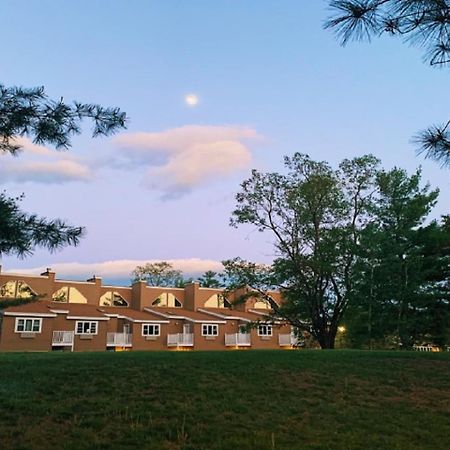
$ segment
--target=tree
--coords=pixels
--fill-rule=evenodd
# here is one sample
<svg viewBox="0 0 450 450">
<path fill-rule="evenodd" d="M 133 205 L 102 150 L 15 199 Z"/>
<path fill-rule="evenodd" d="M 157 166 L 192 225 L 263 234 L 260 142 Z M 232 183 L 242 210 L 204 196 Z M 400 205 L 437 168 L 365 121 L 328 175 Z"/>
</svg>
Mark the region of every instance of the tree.
<svg viewBox="0 0 450 450">
<path fill-rule="evenodd" d="M 58 149 L 70 148 L 72 136 L 81 132 L 81 122 L 86 118 L 93 122 L 92 136 L 109 135 L 126 126 L 126 114 L 117 108 L 104 108 L 98 105 L 75 102 L 69 105 L 62 99 L 55 101 L 48 98 L 43 87 L 28 89 L 0 85 L 0 152 L 16 155 L 20 152 L 20 146 L 17 141 L 17 137 L 26 136 L 32 138 L 34 143 L 54 145 Z M 77 245 L 84 233 L 84 228 L 70 226 L 60 219 L 49 220 L 21 211 L 18 203 L 22 198 L 10 198 L 3 192 L 0 196 L 0 255 L 15 255 L 22 257 L 32 254 L 36 246 L 42 246 L 52 251 L 67 245 Z"/>
<path fill-rule="evenodd" d="M 7 197 L 5 193 L 0 193 L 0 255 L 9 255 L 14 254 L 21 257 L 31 254 L 34 247 L 39 246 L 46 248 L 52 251 L 67 245 L 77 245 L 84 232 L 83 227 L 73 227 L 69 226 L 59 219 L 51 220 L 39 217 L 33 214 L 29 214 L 21 211 L 18 204 L 21 198 L 15 198 Z"/>
<path fill-rule="evenodd" d="M 361 233 L 361 250 L 357 271 L 359 275 L 345 320 L 350 337 L 359 346 L 373 347 L 374 341 L 379 345 L 396 346 L 404 348 L 411 347 L 425 331 L 424 322 L 436 299 L 426 293 L 430 269 L 436 277 L 437 264 L 442 269 L 441 257 L 438 243 L 444 243 L 445 237 L 435 223 L 425 226 L 423 224 L 437 200 L 439 190 L 430 190 L 429 184 L 422 188 L 420 169 L 410 177 L 403 169 L 395 168 L 389 171 L 380 171 L 377 176 L 377 195 L 371 209 L 372 220 Z"/>
<path fill-rule="evenodd" d="M 446 0 L 332 0 L 329 5 L 335 14 L 325 23 L 325 27 L 334 29 L 343 46 L 350 40 L 370 40 L 372 36 L 379 36 L 384 34 L 403 37 L 405 41 L 411 44 L 421 46 L 425 49 L 424 58 L 431 66 L 440 67 L 448 67 L 450 63 L 450 2 Z M 418 145 L 417 152 L 446 166 L 450 166 L 450 120 L 443 124 L 431 126 L 417 134 L 413 139 Z"/>
<path fill-rule="evenodd" d="M 212 288 L 219 288 L 223 286 L 223 284 L 220 279 L 220 274 L 214 271 L 208 270 L 198 279 L 199 282 L 201 287 Z"/>
<path fill-rule="evenodd" d="M 81 133 L 81 123 L 83 119 L 90 119 L 93 123 L 92 137 L 107 136 L 126 126 L 126 114 L 118 108 L 105 108 L 99 105 L 76 102 L 69 104 L 65 103 L 63 98 L 55 101 L 48 98 L 43 87 L 27 89 L 19 87 L 6 87 L 0 84 L 0 150 L 14 154 L 21 148 L 16 139 L 20 136 L 29 136 L 36 144 L 52 144 L 58 149 L 68 149 L 71 145 L 71 136 Z"/>
<path fill-rule="evenodd" d="M 226 281 L 226 287 L 223 294 L 226 299 L 231 293 L 235 293 L 240 290 L 243 294 L 238 298 L 233 301 L 236 303 L 244 302 L 251 297 L 256 297 L 266 302 L 274 310 L 278 310 L 279 306 L 270 294 L 270 290 L 278 289 L 284 287 L 279 282 L 277 275 L 272 265 L 259 264 L 244 260 L 239 257 L 222 261 L 224 268 L 224 278 Z"/>
<path fill-rule="evenodd" d="M 147 263 L 142 266 L 138 266 L 132 271 L 133 281 L 146 281 L 148 285 L 152 286 L 169 287 L 180 286 L 183 281 L 182 271 L 174 269 L 173 265 L 166 261 L 159 261 L 161 262 Z"/>
<path fill-rule="evenodd" d="M 252 267 L 246 264 L 239 271 L 242 276 L 271 285 L 277 284 L 283 291 L 284 302 L 279 306 L 271 302 L 275 315 L 284 319 L 300 330 L 306 330 L 315 337 L 323 348 L 333 348 L 338 326 L 347 307 L 354 281 L 354 270 L 359 249 L 359 238 L 366 221 L 374 190 L 375 178 L 379 161 L 370 155 L 343 161 L 335 171 L 325 162 L 312 161 L 307 155 L 297 153 L 291 158 L 285 156 L 285 165 L 289 171 L 287 175 L 275 173 L 263 173 L 253 170 L 252 176 L 241 184 L 241 190 L 236 197 L 237 205 L 232 215 L 231 223 L 234 227 L 245 223 L 255 226 L 260 232 L 271 232 L 278 257 L 269 271 L 260 279 L 261 272 L 257 266 Z"/>
</svg>

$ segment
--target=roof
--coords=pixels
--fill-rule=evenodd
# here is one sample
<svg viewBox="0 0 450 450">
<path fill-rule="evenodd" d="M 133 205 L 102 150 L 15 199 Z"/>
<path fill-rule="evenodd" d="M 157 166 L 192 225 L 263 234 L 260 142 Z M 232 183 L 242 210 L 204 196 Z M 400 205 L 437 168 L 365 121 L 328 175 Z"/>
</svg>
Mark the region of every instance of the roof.
<svg viewBox="0 0 450 450">
<path fill-rule="evenodd" d="M 75 319 L 94 318 L 100 320 L 109 320 L 109 318 L 100 310 L 98 306 L 75 303 L 67 303 L 53 302 L 42 300 L 34 302 L 26 303 L 22 305 L 12 306 L 6 309 L 3 314 L 6 316 L 24 316 L 28 315 L 36 317 L 55 317 L 59 314 L 66 314 L 68 319 Z"/>
<path fill-rule="evenodd" d="M 109 320 L 109 318 L 102 312 L 98 306 L 85 304 L 63 303 L 40 300 L 38 301 L 11 307 L 5 310 L 4 315 L 9 316 L 16 316 L 31 315 L 39 317 L 55 317 L 59 314 L 66 314 L 68 319 L 87 318 L 94 318 L 100 320 Z"/>
<path fill-rule="evenodd" d="M 247 322 L 254 321 L 264 321 L 267 316 L 267 312 L 259 314 L 248 311 L 244 311 L 232 310 L 225 308 L 198 308 L 199 311 L 212 316 L 220 317 L 226 319 L 242 320 Z"/>
<path fill-rule="evenodd" d="M 155 307 L 151 308 L 144 308 L 145 312 L 150 312 L 159 316 L 171 319 L 182 319 L 194 322 L 201 322 L 206 323 L 210 322 L 215 323 L 225 323 L 224 318 L 215 317 L 211 315 L 196 311 L 187 310 L 182 308 L 174 308 Z"/>
<path fill-rule="evenodd" d="M 48 304 L 51 302 L 41 301 L 37 301 L 20 305 L 12 306 L 4 310 L 3 314 L 7 316 L 12 315 L 10 316 L 31 315 L 43 317 L 56 317 L 56 313 L 49 310 Z"/>
<path fill-rule="evenodd" d="M 168 323 L 169 321 L 158 315 L 152 313 L 148 311 L 140 311 L 124 307 L 99 307 L 107 315 L 111 317 L 126 318 L 134 322 L 157 322 Z"/>
</svg>

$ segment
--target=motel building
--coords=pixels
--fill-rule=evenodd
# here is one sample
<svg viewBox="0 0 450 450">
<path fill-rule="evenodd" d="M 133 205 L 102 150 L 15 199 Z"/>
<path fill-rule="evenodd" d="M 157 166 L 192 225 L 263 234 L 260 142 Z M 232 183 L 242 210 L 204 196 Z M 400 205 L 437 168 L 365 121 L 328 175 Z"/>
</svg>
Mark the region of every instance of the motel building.
<svg viewBox="0 0 450 450">
<path fill-rule="evenodd" d="M 24 275 L 2 272 L 0 265 L 0 351 L 59 351 L 188 350 L 271 349 L 292 348 L 296 341 L 290 326 L 281 322 L 272 323 L 268 321 L 269 308 L 267 304 L 255 298 L 232 307 L 223 296 L 221 289 L 203 288 L 197 283 L 188 284 L 185 288 L 148 287 L 142 280 L 129 287 L 103 285 L 101 278 L 94 277 L 84 282 L 59 280 L 50 269 L 38 276 Z M 5 308 L 1 307 L 2 300 L 31 298 L 36 296 L 40 299 L 29 303 Z M 280 292 L 272 292 L 275 302 L 280 300 Z M 245 325 L 256 323 L 255 327 L 246 332 Z M 244 293 L 235 292 L 230 302 Z"/>
</svg>

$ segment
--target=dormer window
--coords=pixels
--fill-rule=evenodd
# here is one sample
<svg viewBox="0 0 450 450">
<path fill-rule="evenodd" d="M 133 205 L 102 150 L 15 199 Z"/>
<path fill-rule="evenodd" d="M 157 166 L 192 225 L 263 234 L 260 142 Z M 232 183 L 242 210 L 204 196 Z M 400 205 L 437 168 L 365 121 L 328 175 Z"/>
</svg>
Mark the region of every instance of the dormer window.
<svg viewBox="0 0 450 450">
<path fill-rule="evenodd" d="M 108 291 L 101 296 L 100 301 L 100 306 L 109 306 L 124 307 L 128 307 L 129 305 L 128 303 L 118 292 L 114 291 Z"/>
<path fill-rule="evenodd" d="M 180 308 L 182 307 L 182 303 L 171 293 L 163 293 L 157 297 L 152 303 L 152 306 L 167 307 L 175 307 Z"/>
<path fill-rule="evenodd" d="M 56 302 L 67 303 L 87 303 L 87 298 L 76 288 L 72 286 L 63 286 L 52 295 L 52 301 Z"/>
<path fill-rule="evenodd" d="M 31 288 L 28 284 L 23 281 L 13 281 L 11 280 L 2 285 L 0 289 L 0 297 L 9 298 L 31 298 L 37 295 Z"/>
</svg>

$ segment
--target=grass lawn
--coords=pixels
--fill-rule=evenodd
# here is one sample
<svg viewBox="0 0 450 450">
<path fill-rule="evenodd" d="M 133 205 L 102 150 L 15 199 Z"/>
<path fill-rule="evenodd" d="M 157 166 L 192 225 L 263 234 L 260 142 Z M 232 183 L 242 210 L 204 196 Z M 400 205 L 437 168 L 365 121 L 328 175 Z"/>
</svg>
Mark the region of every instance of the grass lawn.
<svg viewBox="0 0 450 450">
<path fill-rule="evenodd" d="M 450 354 L 346 351 L 230 351 L 226 352 L 66 353 L 0 354 L 0 449 L 109 449 L 258 449 L 425 449 L 442 450 L 450 448 Z"/>
</svg>

